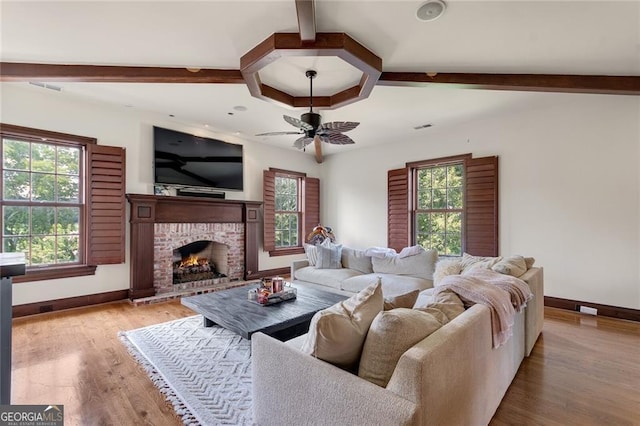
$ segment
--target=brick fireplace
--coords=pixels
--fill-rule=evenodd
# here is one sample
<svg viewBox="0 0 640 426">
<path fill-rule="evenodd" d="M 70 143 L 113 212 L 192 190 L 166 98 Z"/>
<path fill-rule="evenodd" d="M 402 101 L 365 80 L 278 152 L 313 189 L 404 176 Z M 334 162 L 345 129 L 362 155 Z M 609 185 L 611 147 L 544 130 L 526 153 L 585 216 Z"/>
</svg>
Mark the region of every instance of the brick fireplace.
<svg viewBox="0 0 640 426">
<path fill-rule="evenodd" d="M 130 249 L 131 253 L 131 273 L 129 296 L 133 299 L 153 296 L 187 288 L 195 288 L 223 282 L 253 279 L 258 277 L 258 242 L 260 202 L 240 201 L 177 196 L 173 197 L 136 194 L 126 194 L 131 207 L 130 221 L 131 231 Z M 206 249 L 212 264 L 225 277 L 214 276 L 192 282 L 187 281 L 174 284 L 173 276 L 178 254 L 187 247 L 202 245 L 201 251 Z M 198 252 L 199 257 L 205 256 Z M 201 268 L 203 272 L 208 268 Z"/>
</svg>

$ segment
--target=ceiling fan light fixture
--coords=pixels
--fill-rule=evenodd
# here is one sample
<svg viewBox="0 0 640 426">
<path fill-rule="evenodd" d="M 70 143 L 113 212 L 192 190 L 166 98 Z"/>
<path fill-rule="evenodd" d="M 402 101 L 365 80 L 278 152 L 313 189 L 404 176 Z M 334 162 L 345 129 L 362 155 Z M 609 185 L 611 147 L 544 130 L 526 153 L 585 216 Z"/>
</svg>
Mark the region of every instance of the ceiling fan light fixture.
<svg viewBox="0 0 640 426">
<path fill-rule="evenodd" d="M 446 4 L 441 0 L 429 0 L 421 5 L 416 12 L 416 16 L 418 20 L 427 22 L 435 20 L 441 16 L 446 9 Z"/>
</svg>

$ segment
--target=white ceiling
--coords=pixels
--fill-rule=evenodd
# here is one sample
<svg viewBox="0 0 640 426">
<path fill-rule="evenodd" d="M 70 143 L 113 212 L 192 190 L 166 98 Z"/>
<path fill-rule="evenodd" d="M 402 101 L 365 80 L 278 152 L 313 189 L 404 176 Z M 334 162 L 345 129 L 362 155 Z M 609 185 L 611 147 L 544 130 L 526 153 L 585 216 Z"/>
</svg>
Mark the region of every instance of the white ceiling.
<svg viewBox="0 0 640 426">
<path fill-rule="evenodd" d="M 423 1 L 316 0 L 317 32 L 345 32 L 383 59 L 383 71 L 640 75 L 640 1 L 470 1 L 448 0 L 445 15 L 432 22 L 420 22 L 414 14 Z M 295 0 L 227 1 L 132 1 L 128 2 L 88 1 L 1 1 L 0 59 L 7 62 L 19 62 L 213 68 L 239 70 L 241 56 L 275 32 L 297 32 Z M 298 116 L 306 110 L 283 107 L 251 97 L 245 84 L 158 84 L 54 83 L 65 95 L 86 97 L 126 107 L 173 116 L 179 123 L 230 134 L 240 132 L 243 138 L 289 148 L 297 136 L 254 137 L 259 132 L 296 130 L 281 119 L 283 114 Z M 362 125 L 348 133 L 356 142 L 355 148 L 416 137 L 413 127 L 428 123 L 439 127 L 511 109 L 543 99 L 572 95 L 476 90 L 453 87 L 412 88 L 376 86 L 368 99 L 334 110 L 320 111 L 324 121 L 359 121 Z M 312 68 L 319 71 L 314 83 L 314 95 L 333 94 L 351 85 L 360 78 L 358 72 L 336 57 L 300 57 L 281 59 L 259 73 L 262 80 L 297 96 L 307 95 L 309 86 L 303 71 Z M 324 145 L 326 155 L 350 148 Z M 245 106 L 247 111 L 234 111 L 234 106 Z"/>
</svg>

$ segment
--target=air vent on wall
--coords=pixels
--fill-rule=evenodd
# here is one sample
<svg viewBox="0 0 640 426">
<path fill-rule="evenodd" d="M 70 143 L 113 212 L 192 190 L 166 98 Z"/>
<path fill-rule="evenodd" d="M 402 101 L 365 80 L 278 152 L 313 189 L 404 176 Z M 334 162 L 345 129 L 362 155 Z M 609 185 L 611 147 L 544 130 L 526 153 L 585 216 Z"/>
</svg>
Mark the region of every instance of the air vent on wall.
<svg viewBox="0 0 640 426">
<path fill-rule="evenodd" d="M 417 130 L 418 130 L 426 128 L 432 127 L 432 124 L 425 124 L 417 126 L 416 126 L 412 129 Z"/>
<path fill-rule="evenodd" d="M 56 86 L 49 84 L 38 82 L 29 82 L 29 84 L 48 89 L 57 91 L 61 91 L 62 90 L 61 87 Z"/>
</svg>

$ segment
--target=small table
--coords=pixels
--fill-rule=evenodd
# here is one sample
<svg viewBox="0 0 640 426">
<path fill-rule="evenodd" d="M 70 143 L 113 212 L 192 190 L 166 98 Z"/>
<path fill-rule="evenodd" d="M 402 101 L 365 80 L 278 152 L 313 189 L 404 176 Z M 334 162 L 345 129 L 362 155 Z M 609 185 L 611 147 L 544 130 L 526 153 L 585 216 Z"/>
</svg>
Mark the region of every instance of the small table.
<svg viewBox="0 0 640 426">
<path fill-rule="evenodd" d="M 297 298 L 272 305 L 264 306 L 248 299 L 247 295 L 248 289 L 257 288 L 256 284 L 182 298 L 182 304 L 204 316 L 204 326 L 208 327 L 217 324 L 247 339 L 251 339 L 252 333 L 261 332 L 283 341 L 307 333 L 311 319 L 315 313 L 348 298 L 348 296 L 302 286 L 296 286 Z"/>
</svg>

